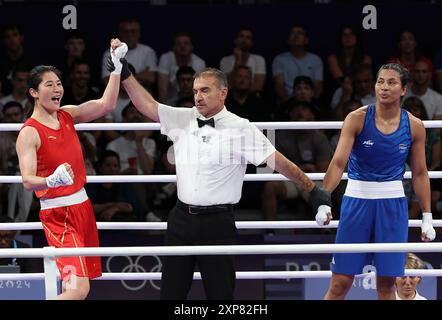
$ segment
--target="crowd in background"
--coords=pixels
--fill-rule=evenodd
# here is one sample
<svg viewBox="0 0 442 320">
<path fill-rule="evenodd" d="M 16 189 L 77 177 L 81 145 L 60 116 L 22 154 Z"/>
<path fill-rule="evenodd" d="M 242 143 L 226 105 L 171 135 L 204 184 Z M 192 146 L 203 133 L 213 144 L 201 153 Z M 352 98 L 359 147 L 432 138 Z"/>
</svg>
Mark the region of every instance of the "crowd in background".
<svg viewBox="0 0 442 320">
<path fill-rule="evenodd" d="M 308 27 L 296 24 L 289 30 L 280 30 L 287 33 L 287 50 L 273 57 L 266 57 L 254 51 L 255 31 L 247 27 L 238 28 L 230 55 L 220 56 L 218 65 L 207 65 L 204 58 L 196 54 L 194 49 L 204 44 L 193 42 L 192 35 L 184 31 L 176 31 L 171 49 L 164 53 L 158 52 L 147 43 L 141 43 L 141 30 L 140 21 L 130 18 L 119 21 L 117 37 L 128 44 L 127 59 L 132 72 L 140 83 L 160 102 L 180 108 L 193 107 L 193 74 L 207 67 L 217 67 L 228 75 L 229 91 L 226 106 L 228 110 L 253 122 L 272 121 L 319 121 L 343 120 L 348 113 L 362 106 L 375 102 L 374 86 L 377 68 L 369 52 L 362 48 L 359 30 L 350 24 L 341 28 L 339 40 L 333 53 L 309 52 L 309 44 L 316 40 L 309 38 Z M 78 131 L 88 175 L 129 175 L 174 174 L 171 143 L 157 131 Z M 112 183 L 89 183 L 86 190 L 92 201 L 97 221 L 156 221 L 167 220 L 167 212 L 176 202 L 176 187 L 174 183 L 138 183 L 134 184 Z M 433 57 L 417 46 L 418 40 L 412 30 L 403 30 L 397 38 L 397 53 L 386 53 L 385 62 L 399 62 L 409 69 L 411 81 L 403 101 L 403 108 L 422 120 L 442 119 L 442 50 Z M 0 72 L 0 120 L 5 123 L 23 123 L 32 110 L 32 106 L 28 100 L 26 83 L 30 70 L 41 62 L 35 60 L 24 48 L 25 35 L 18 23 L 1 27 Z M 60 60 L 52 63 L 61 70 L 64 89 L 62 105 L 76 105 L 101 96 L 101 91 L 110 76 L 105 66 L 109 52 L 96 52 L 102 59 L 102 66 L 93 65 L 85 54 L 88 44 L 83 34 L 75 29 L 66 33 L 65 42 L 58 44 Z M 265 182 L 245 182 L 243 189 L 243 198 L 237 206 L 242 209 L 259 210 L 264 220 L 277 220 L 279 211 L 292 211 L 293 219 L 310 220 L 314 218 L 307 196 L 292 183 L 279 181 Z M 326 171 L 339 138 L 339 130 L 276 130 L 276 148 L 307 173 Z M 9 216 L 13 221 L 38 221 L 38 200 L 20 184 L 0 184 L 0 214 Z M 20 175 L 15 147 L 18 131 L 0 131 L 0 175 Z M 96 122 L 116 123 L 151 122 L 136 110 L 125 92 L 121 88 L 115 111 Z M 428 170 L 441 170 L 441 146 L 439 129 L 427 129 L 426 154 Z M 432 179 L 432 210 L 436 219 L 440 217 L 442 187 L 438 179 Z M 410 218 L 420 218 L 420 209 L 410 183 L 406 181 Z M 346 185 L 344 180 L 334 195 L 337 218 L 339 210 L 339 203 Z M 256 168 L 251 166 L 247 173 L 256 173 Z"/>
</svg>

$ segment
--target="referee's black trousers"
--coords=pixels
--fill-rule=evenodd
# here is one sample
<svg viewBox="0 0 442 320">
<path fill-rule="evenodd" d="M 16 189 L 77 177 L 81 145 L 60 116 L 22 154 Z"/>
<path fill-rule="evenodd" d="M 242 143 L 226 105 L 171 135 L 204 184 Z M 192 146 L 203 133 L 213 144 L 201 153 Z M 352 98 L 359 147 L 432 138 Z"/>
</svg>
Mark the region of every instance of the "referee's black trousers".
<svg viewBox="0 0 442 320">
<path fill-rule="evenodd" d="M 165 300 L 185 300 L 191 287 L 196 264 L 201 274 L 207 300 L 230 300 L 234 299 L 235 275 L 234 260 L 233 256 L 223 255 L 189 255 L 185 256 L 164 256 L 163 264 L 160 299 Z M 178 203 L 171 211 L 168 218 L 168 226 L 166 238 L 166 245 L 172 246 L 213 245 L 232 245 L 236 243 L 236 230 L 233 209 L 215 213 L 207 212 L 200 214 L 193 214 L 184 208 L 182 203 Z"/>
</svg>

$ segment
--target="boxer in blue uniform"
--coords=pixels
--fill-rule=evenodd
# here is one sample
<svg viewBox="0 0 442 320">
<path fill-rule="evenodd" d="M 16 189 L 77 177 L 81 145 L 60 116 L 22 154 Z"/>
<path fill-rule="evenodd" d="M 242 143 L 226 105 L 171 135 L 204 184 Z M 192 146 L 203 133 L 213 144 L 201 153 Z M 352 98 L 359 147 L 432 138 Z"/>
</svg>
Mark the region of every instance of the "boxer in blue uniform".
<svg viewBox="0 0 442 320">
<path fill-rule="evenodd" d="M 331 193 L 340 181 L 347 162 L 349 179 L 341 207 L 340 221 L 336 237 L 336 243 L 403 243 L 408 241 L 408 209 L 402 183 L 407 157 L 410 151 L 413 185 L 423 213 L 422 224 L 422 241 L 432 241 L 435 237 L 435 231 L 432 225 L 429 178 L 425 160 L 425 129 L 421 121 L 406 111 L 401 109 L 401 98 L 405 95 L 408 78 L 408 71 L 399 64 L 384 64 L 378 72 L 375 88 L 376 96 L 376 104 L 362 107 L 349 114 L 345 119 L 337 148 L 324 178 L 323 188 Z M 354 275 L 362 273 L 365 266 L 374 265 L 376 269 L 378 298 L 395 300 L 395 276 L 403 276 L 405 268 L 405 253 L 341 253 L 333 255 L 332 266 L 332 277 L 329 289 L 324 299 L 344 299 L 353 282 Z M 332 218 L 330 206 L 319 206 L 316 218 L 318 225 L 327 225 Z"/>
</svg>

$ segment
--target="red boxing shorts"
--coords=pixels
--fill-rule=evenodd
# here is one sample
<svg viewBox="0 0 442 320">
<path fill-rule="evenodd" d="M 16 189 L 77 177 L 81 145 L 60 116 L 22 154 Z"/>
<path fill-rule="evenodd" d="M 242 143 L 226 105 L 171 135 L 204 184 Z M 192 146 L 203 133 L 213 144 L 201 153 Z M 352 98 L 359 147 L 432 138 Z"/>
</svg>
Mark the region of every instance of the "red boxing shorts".
<svg viewBox="0 0 442 320">
<path fill-rule="evenodd" d="M 42 223 L 48 244 L 57 248 L 82 247 L 99 247 L 99 241 L 95 218 L 92 205 L 89 199 L 81 203 L 65 206 L 40 210 L 40 219 Z M 95 256 L 72 256 L 70 257 L 62 257 L 56 258 L 56 263 L 63 281 L 68 281 L 71 274 L 81 277 L 86 277 L 93 279 L 102 276 L 101 257 Z"/>
</svg>

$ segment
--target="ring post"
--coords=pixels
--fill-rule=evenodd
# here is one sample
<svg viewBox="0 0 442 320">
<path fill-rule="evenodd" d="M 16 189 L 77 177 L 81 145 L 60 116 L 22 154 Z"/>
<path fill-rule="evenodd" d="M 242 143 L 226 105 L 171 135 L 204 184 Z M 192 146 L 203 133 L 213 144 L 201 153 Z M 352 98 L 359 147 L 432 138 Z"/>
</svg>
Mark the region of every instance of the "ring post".
<svg viewBox="0 0 442 320">
<path fill-rule="evenodd" d="M 43 250 L 44 267 L 45 281 L 45 292 L 46 300 L 56 300 L 58 291 L 57 288 L 57 269 L 55 261 L 55 256 L 54 247 L 44 247 Z"/>
</svg>

